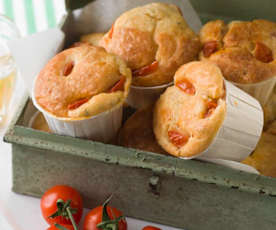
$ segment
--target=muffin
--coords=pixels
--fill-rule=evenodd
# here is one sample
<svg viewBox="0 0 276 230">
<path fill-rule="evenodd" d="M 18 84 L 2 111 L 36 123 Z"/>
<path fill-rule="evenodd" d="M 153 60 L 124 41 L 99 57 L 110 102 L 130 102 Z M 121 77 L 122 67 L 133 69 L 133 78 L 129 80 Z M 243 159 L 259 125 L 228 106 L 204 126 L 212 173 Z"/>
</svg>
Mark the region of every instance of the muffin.
<svg viewBox="0 0 276 230">
<path fill-rule="evenodd" d="M 100 41 L 104 35 L 104 33 L 92 33 L 88 34 L 81 36 L 80 41 L 81 42 L 90 44 L 95 46 L 99 46 L 99 43 Z"/>
<path fill-rule="evenodd" d="M 269 126 L 267 130 L 266 131 L 267 133 L 275 135 L 275 139 L 276 137 L 276 120 L 274 120 Z"/>
<path fill-rule="evenodd" d="M 275 87 L 273 92 L 271 96 L 268 100 L 266 104 L 263 109 L 264 111 L 265 128 L 270 125 L 270 123 L 276 120 L 276 87 Z"/>
<path fill-rule="evenodd" d="M 33 118 L 30 123 L 30 127 L 34 129 L 46 132 L 50 132 L 50 130 L 44 117 L 42 113 L 41 112 L 37 112 L 33 117 Z"/>
<path fill-rule="evenodd" d="M 82 119 L 90 117 L 111 109 L 123 103 L 128 94 L 130 83 L 131 85 L 131 72 L 123 60 L 112 54 L 108 54 L 102 47 L 96 47 L 92 46 L 81 46 L 65 50 L 51 59 L 42 70 L 35 81 L 34 93 L 34 97 L 37 104 L 46 111 L 55 117 L 70 119 Z"/>
<path fill-rule="evenodd" d="M 208 59 L 216 63 L 220 67 L 223 74 L 226 79 L 233 82 L 247 84 L 260 82 L 275 76 L 276 74 L 276 63 L 274 60 L 276 57 L 276 23 L 265 20 L 241 21 L 231 21 L 228 25 L 219 19 L 215 21 L 211 21 L 203 26 L 200 32 L 200 40 L 202 44 L 202 50 L 200 56 L 200 60 Z"/>
<path fill-rule="evenodd" d="M 155 105 L 154 114 L 153 127 L 155 136 L 158 142 L 166 151 L 172 155 L 180 157 L 192 157 L 197 155 L 207 149 L 215 137 L 223 122 L 226 114 L 225 92 L 223 76 L 219 68 L 214 64 L 207 61 L 201 62 L 192 62 L 182 66 L 178 69 L 174 77 L 174 86 L 168 88 L 161 96 Z"/>
<path fill-rule="evenodd" d="M 167 154 L 160 146 L 157 142 L 154 135 L 153 130 L 152 124 L 153 116 L 153 107 L 149 105 L 149 107 L 136 111 L 125 123 L 120 132 L 118 138 L 118 144 L 122 146 L 127 147 L 133 148 L 145 151 L 155 152 L 156 153 Z"/>
<path fill-rule="evenodd" d="M 251 166 L 255 168 L 263 175 L 272 177 L 276 177 L 276 141 L 275 143 L 276 137 L 276 132 L 272 133 L 268 132 L 263 132 L 262 136 L 257 146 L 255 151 L 247 158 L 241 163 L 243 163 Z M 274 131 L 275 129 L 276 125 L 275 127 L 274 125 Z"/>
<path fill-rule="evenodd" d="M 158 86 L 172 82 L 174 74 L 178 67 L 197 58 L 200 48 L 200 44 L 198 36 L 190 29 L 177 6 L 171 4 L 159 3 L 153 3 L 132 9 L 122 14 L 114 23 L 109 31 L 100 42 L 100 45 L 105 48 L 108 52 L 116 54 L 126 61 L 128 66 L 132 69 L 133 85 L 138 86 L 147 87 Z"/>
</svg>

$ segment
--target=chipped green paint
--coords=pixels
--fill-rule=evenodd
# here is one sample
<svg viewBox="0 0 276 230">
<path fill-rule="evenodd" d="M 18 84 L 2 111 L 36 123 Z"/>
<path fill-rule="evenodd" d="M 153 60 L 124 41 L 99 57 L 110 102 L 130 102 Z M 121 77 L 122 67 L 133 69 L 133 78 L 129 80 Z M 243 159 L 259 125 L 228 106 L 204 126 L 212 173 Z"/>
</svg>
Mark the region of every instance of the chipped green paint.
<svg viewBox="0 0 276 230">
<path fill-rule="evenodd" d="M 115 193 L 113 204 L 120 208 L 129 216 L 139 218 L 188 229 L 206 229 L 208 225 L 213 230 L 227 229 L 235 221 L 235 229 L 244 229 L 245 220 L 249 229 L 271 229 L 276 223 L 276 179 L 247 173 L 204 162 L 193 160 L 188 161 L 168 156 L 138 150 L 100 143 L 82 139 L 56 135 L 38 131 L 25 127 L 24 115 L 32 107 L 31 102 L 28 100 L 23 103 L 13 123 L 5 136 L 5 141 L 13 143 L 13 190 L 19 193 L 36 196 L 40 196 L 48 188 L 56 184 L 63 183 L 74 186 L 85 196 L 85 207 L 93 207 L 101 202 L 111 193 Z M 219 218 L 223 215 L 223 223 Z M 166 212 L 167 208 L 171 212 Z"/>
<path fill-rule="evenodd" d="M 276 179 L 238 171 L 212 164 L 195 160 L 187 161 L 168 156 L 89 141 L 77 138 L 56 135 L 33 130 L 26 127 L 25 115 L 33 109 L 30 100 L 25 97 L 4 139 L 12 144 L 13 164 L 13 190 L 18 193 L 36 196 L 41 196 L 46 189 L 56 184 L 68 184 L 78 189 L 84 197 L 85 207 L 93 207 L 103 202 L 110 194 L 114 193 L 112 204 L 121 209 L 129 216 L 170 225 L 191 230 L 203 230 L 207 229 L 218 230 L 224 229 L 247 230 L 272 230 L 276 225 Z M 276 19 L 273 10 L 276 6 L 276 2 L 271 0 L 232 1 L 212 0 L 191 0 L 196 10 L 201 13 L 202 20 L 207 21 L 214 18 L 233 19 L 249 19 L 263 16 L 268 19 Z"/>
</svg>

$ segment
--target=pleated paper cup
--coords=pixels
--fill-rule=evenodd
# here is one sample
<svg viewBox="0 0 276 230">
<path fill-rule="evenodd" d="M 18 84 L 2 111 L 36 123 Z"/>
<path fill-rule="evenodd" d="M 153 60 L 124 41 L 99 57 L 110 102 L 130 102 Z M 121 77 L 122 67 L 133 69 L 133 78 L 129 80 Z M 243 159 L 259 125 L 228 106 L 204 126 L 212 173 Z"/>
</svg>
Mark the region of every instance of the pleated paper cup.
<svg viewBox="0 0 276 230">
<path fill-rule="evenodd" d="M 159 97 L 169 86 L 173 85 L 173 82 L 159 86 L 149 87 L 136 86 L 132 85 L 130 87 L 130 91 L 128 96 L 126 100 L 126 103 L 130 106 L 134 108 L 139 109 L 144 108 L 150 105 L 155 103 L 155 102 Z"/>
<path fill-rule="evenodd" d="M 257 83 L 248 84 L 244 84 L 232 82 L 235 85 L 249 94 L 258 100 L 262 106 L 265 106 L 273 91 L 274 87 L 276 83 L 276 76 Z"/>
<path fill-rule="evenodd" d="M 122 103 L 116 106 L 110 110 L 88 118 L 79 118 L 81 119 L 73 118 L 61 118 L 57 117 L 50 113 L 46 111 L 37 103 L 33 93 L 32 97 L 35 107 L 41 112 L 42 112 L 44 116 L 51 131 L 56 134 L 89 139 L 91 140 L 98 141 L 105 143 L 108 143 L 116 137 L 122 123 L 122 118 L 123 114 Z"/>
<path fill-rule="evenodd" d="M 235 161 L 241 161 L 251 154 L 251 153 L 255 148 L 259 140 L 262 133 L 263 125 L 264 121 L 262 108 L 259 102 L 254 98 L 235 86 L 229 82 L 225 80 L 226 94 L 226 116 L 222 125 L 210 146 L 203 152 L 190 158 L 182 157 L 184 159 L 188 159 L 204 157 L 206 159 L 217 159 Z"/>
</svg>

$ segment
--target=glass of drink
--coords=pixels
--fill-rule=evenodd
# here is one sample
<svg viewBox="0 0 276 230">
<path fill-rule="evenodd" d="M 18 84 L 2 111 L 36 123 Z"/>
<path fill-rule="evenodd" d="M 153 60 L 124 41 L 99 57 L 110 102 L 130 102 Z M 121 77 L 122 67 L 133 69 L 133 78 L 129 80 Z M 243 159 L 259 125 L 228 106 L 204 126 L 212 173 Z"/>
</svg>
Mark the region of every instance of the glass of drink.
<svg viewBox="0 0 276 230">
<path fill-rule="evenodd" d="M 15 86 L 17 72 L 15 63 L 12 57 L 6 44 L 8 40 L 14 39 L 19 37 L 19 32 L 17 28 L 14 23 L 5 16 L 0 14 L 0 128 L 4 126 L 8 115 L 11 100 Z"/>
</svg>

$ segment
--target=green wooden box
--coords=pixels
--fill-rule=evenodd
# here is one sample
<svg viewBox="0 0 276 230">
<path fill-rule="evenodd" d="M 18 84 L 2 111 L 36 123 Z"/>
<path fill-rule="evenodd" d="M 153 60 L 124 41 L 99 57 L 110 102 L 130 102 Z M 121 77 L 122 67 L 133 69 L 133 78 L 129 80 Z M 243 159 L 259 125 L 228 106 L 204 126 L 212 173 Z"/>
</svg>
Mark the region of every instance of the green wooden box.
<svg viewBox="0 0 276 230">
<path fill-rule="evenodd" d="M 36 110 L 27 96 L 23 101 L 9 129 L 4 138 L 5 141 L 12 143 L 13 192 L 35 196 L 41 196 L 46 189 L 57 184 L 68 184 L 79 190 L 83 195 L 86 207 L 94 207 L 107 198 L 110 194 L 114 193 L 112 204 L 119 208 L 128 216 L 148 220 L 191 230 L 199 230 L 203 229 L 222 230 L 232 229 L 239 230 L 270 230 L 276 227 L 276 179 L 247 173 L 204 162 L 193 160 L 187 161 L 172 157 L 138 150 L 100 143 L 82 139 L 46 133 L 28 128 L 28 122 Z M 242 19 L 265 18 L 272 20 L 276 20 L 275 8 L 276 2 L 272 0 L 252 0 L 242 1 L 234 0 L 230 1 L 222 0 L 191 0 L 192 3 L 204 22 L 214 18 L 233 19 Z M 75 8 L 83 6 L 87 1 L 67 1 L 68 8 Z"/>
</svg>

